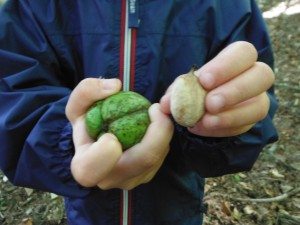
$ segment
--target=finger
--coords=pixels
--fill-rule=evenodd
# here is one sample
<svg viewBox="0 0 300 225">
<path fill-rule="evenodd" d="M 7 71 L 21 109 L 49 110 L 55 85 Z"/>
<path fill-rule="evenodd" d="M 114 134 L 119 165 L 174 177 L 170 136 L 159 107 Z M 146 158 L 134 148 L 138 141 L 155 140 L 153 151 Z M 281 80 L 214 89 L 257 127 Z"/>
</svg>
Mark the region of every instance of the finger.
<svg viewBox="0 0 300 225">
<path fill-rule="evenodd" d="M 85 120 L 84 116 L 82 116 L 78 118 L 75 123 L 74 122 L 72 126 L 73 132 L 73 141 L 75 148 L 75 152 L 77 148 L 78 147 L 82 145 L 91 144 L 95 141 L 87 134 L 86 127 Z"/>
<path fill-rule="evenodd" d="M 128 180 L 122 180 L 121 182 L 110 185 L 107 186 L 103 188 L 103 186 L 99 186 L 100 188 L 105 190 L 115 188 L 120 188 L 124 190 L 131 190 L 136 187 L 142 184 L 148 183 L 149 182 L 153 179 L 155 175 L 158 171 L 163 161 L 163 159 L 161 163 L 161 164 L 153 169 L 148 169 L 150 170 L 136 177 L 132 178 Z"/>
<path fill-rule="evenodd" d="M 172 122 L 169 117 L 162 112 L 159 104 L 156 103 L 151 106 L 149 110 L 149 114 L 151 122 L 144 137 L 141 142 L 128 151 L 128 158 L 131 162 L 128 162 L 128 172 L 139 173 L 143 171 L 148 168 L 150 168 L 166 156 L 168 152 L 168 147 L 172 137 L 174 128 Z M 132 165 L 137 165 L 140 171 L 136 170 L 136 167 Z"/>
<path fill-rule="evenodd" d="M 213 114 L 205 114 L 203 118 L 192 130 L 211 130 L 224 129 L 235 128 L 250 125 L 248 124 L 253 124 L 265 118 L 267 114 L 269 109 L 270 101 L 266 93 L 262 94 L 236 106 L 224 112 L 217 114 L 211 115 Z"/>
<path fill-rule="evenodd" d="M 166 114 L 171 114 L 170 105 L 170 99 L 173 86 L 174 82 L 168 87 L 168 88 L 164 95 L 160 100 L 160 103 L 161 111 Z"/>
<path fill-rule="evenodd" d="M 142 173 L 150 168 L 166 156 L 168 149 L 169 143 L 172 137 L 173 131 L 173 125 L 170 119 L 164 114 L 160 110 L 159 104 L 154 104 L 150 107 L 149 111 L 151 122 L 144 137 L 140 143 L 127 150 L 123 155 L 121 159 L 119 164 L 122 169 L 123 173 L 128 175 L 135 176 Z"/>
<path fill-rule="evenodd" d="M 238 41 L 228 46 L 223 50 L 214 58 L 194 73 L 199 76 L 200 82 L 204 87 L 205 89 L 210 90 L 226 82 L 236 76 L 240 74 L 251 67 L 257 59 L 258 54 L 254 46 L 248 42 L 242 41 Z"/>
<path fill-rule="evenodd" d="M 270 88 L 274 82 L 274 76 L 273 72 L 269 66 L 265 64 L 260 62 L 256 62 L 253 67 L 252 67 L 240 75 L 231 80 L 231 81 L 224 84 L 209 92 L 206 98 L 206 108 L 209 112 L 214 114 L 220 112 L 224 108 L 235 105 L 239 103 L 243 102 L 264 92 Z"/>
<path fill-rule="evenodd" d="M 196 128 L 189 128 L 189 131 L 192 133 L 205 137 L 230 137 L 239 135 L 244 133 L 250 130 L 254 125 L 255 124 L 250 124 L 250 125 L 234 128 L 216 129 L 211 129 L 209 130 L 203 127 L 199 126 Z"/>
<path fill-rule="evenodd" d="M 120 183 L 140 175 L 151 169 L 162 162 L 166 156 L 168 152 L 169 148 L 169 143 L 172 137 L 173 131 L 173 125 L 171 121 L 168 116 L 162 113 L 160 109 L 159 104 L 155 104 L 150 107 L 149 111 L 151 122 L 143 139 L 140 143 L 125 151 L 116 166 L 113 170 L 109 175 L 109 179 L 105 179 L 101 181 L 99 185 L 102 187 L 109 187 Z"/>
<path fill-rule="evenodd" d="M 96 185 L 101 180 L 113 169 L 120 158 L 122 154 L 122 149 L 121 145 L 115 136 L 111 134 L 107 133 L 100 137 L 98 141 L 90 145 L 84 145 L 79 147 L 75 155 L 72 160 L 71 166 L 71 170 L 74 177 L 80 184 L 86 187 L 91 187 Z"/>
<path fill-rule="evenodd" d="M 161 111 L 166 114 L 171 114 L 170 104 L 171 92 L 168 92 L 160 99 Z"/>
<path fill-rule="evenodd" d="M 88 78 L 81 81 L 75 88 L 72 92 L 68 101 L 66 108 L 66 115 L 70 122 L 73 123 L 75 119 L 85 114 L 88 109 L 92 104 L 98 100 L 105 98 L 119 91 L 121 87 L 121 81 L 117 79 L 104 79 L 92 78 Z"/>
<path fill-rule="evenodd" d="M 153 178 L 159 169 L 160 167 L 163 162 L 163 160 L 161 160 L 161 163 L 153 168 L 148 169 L 147 171 L 141 174 L 131 178 L 118 177 L 118 179 L 111 179 L 111 178 L 108 174 L 109 179 L 103 180 L 98 184 L 98 187 L 103 190 L 114 189 L 112 188 L 117 188 L 125 190 L 130 190 L 142 184 L 144 184 L 150 182 Z"/>
</svg>

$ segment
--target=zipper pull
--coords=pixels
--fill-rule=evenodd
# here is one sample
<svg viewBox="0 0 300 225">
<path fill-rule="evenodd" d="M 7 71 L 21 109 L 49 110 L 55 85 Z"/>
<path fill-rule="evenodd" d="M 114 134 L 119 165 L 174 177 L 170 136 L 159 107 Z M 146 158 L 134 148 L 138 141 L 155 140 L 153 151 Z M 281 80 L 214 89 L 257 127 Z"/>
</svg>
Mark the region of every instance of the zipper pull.
<svg viewBox="0 0 300 225">
<path fill-rule="evenodd" d="M 128 0 L 128 24 L 129 28 L 138 28 L 139 26 L 139 17 L 138 4 L 138 0 Z"/>
</svg>

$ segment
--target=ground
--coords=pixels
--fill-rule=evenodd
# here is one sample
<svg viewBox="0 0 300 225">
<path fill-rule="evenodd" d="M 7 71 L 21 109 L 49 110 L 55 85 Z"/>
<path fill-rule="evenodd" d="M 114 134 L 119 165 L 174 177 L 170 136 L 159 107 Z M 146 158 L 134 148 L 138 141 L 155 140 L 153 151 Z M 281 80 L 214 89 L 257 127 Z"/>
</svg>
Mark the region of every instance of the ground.
<svg viewBox="0 0 300 225">
<path fill-rule="evenodd" d="M 219 178 L 207 179 L 205 200 L 208 206 L 208 210 L 205 220 L 205 225 L 235 225 L 239 224 L 246 225 L 294 225 L 299 224 L 300 210 L 300 201 L 299 190 L 300 178 L 299 174 L 300 166 L 300 154 L 299 150 L 300 144 L 300 81 L 299 77 L 300 67 L 299 61 L 300 39 L 300 14 L 287 15 L 282 14 L 276 17 L 266 20 L 271 35 L 276 61 L 274 70 L 276 75 L 276 92 L 280 105 L 274 121 L 279 133 L 279 141 L 274 144 L 267 146 L 261 154 L 253 169 L 249 172 L 227 175 Z M 0 224 L 7 225 L 32 225 L 66 225 L 62 198 L 53 194 L 22 188 L 17 188 L 11 185 L 1 173 L 0 176 Z M 259 0 L 259 5 L 264 12 L 283 2 L 295 5 L 299 1 Z M 268 201 L 266 202 L 253 202 L 255 201 Z"/>
</svg>

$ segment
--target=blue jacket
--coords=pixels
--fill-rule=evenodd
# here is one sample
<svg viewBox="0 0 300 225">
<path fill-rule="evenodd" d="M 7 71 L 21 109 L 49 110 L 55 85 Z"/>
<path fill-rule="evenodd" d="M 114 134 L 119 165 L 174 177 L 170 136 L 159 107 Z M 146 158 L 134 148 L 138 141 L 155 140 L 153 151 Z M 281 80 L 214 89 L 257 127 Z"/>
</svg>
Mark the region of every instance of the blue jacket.
<svg viewBox="0 0 300 225">
<path fill-rule="evenodd" d="M 131 57 L 130 63 L 131 88 L 145 96 L 153 102 L 157 102 L 167 88 L 177 76 L 188 71 L 193 64 L 201 66 L 211 59 L 228 44 L 240 40 L 244 40 L 253 43 L 259 52 L 259 60 L 273 66 L 272 50 L 266 28 L 258 8 L 254 0 L 188 0 L 166 1 L 150 0 L 130 1 L 126 12 L 126 0 L 67 0 L 10 0 L 1 8 L 0 16 L 0 167 L 13 184 L 56 193 L 65 197 L 68 219 L 70 224 L 116 225 L 122 223 L 122 190 L 102 191 L 96 188 L 84 188 L 75 182 L 70 172 L 70 162 L 74 152 L 72 140 L 72 129 L 64 113 L 66 103 L 73 88 L 84 78 L 102 75 L 108 78 L 121 76 L 128 68 L 124 66 L 125 52 L 125 31 L 131 27 L 130 49 Z M 271 106 L 268 116 L 245 134 L 228 138 L 205 138 L 191 134 L 184 128 L 176 125 L 170 152 L 158 173 L 152 181 L 129 192 L 129 223 L 139 225 L 197 225 L 201 224 L 201 219 L 204 178 L 250 170 L 262 149 L 267 144 L 276 140 L 277 136 L 272 121 L 277 105 L 271 88 L 269 92 Z M 126 24 L 126 14 L 129 18 Z"/>
</svg>

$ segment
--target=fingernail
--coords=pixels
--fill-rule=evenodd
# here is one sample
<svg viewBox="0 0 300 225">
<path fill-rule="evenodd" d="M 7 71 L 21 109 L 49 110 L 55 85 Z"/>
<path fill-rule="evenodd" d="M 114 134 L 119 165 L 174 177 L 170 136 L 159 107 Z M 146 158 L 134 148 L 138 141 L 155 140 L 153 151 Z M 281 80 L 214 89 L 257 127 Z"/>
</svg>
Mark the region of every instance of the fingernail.
<svg viewBox="0 0 300 225">
<path fill-rule="evenodd" d="M 210 97 L 208 101 L 209 103 L 210 108 L 214 110 L 214 111 L 218 111 L 224 107 L 225 105 L 225 100 L 223 96 L 218 94 L 216 95 L 212 95 L 214 96 Z"/>
<path fill-rule="evenodd" d="M 117 86 L 117 80 L 115 79 L 103 79 L 102 81 L 103 89 L 106 90 L 115 90 Z"/>
<path fill-rule="evenodd" d="M 200 82 L 206 89 L 210 89 L 214 87 L 215 81 L 214 76 L 210 73 L 204 73 L 199 75 Z"/>
<path fill-rule="evenodd" d="M 116 140 L 118 140 L 116 136 L 114 134 L 110 133 L 105 133 L 99 138 L 106 138 Z"/>
</svg>

